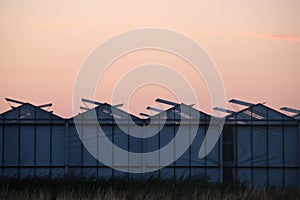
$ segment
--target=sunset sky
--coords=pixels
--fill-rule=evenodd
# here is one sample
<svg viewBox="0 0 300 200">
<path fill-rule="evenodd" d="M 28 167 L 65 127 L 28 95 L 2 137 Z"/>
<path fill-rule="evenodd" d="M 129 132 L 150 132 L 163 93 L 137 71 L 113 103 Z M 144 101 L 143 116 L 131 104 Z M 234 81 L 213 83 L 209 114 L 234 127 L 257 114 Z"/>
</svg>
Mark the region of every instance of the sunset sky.
<svg viewBox="0 0 300 200">
<path fill-rule="evenodd" d="M 259 1 L 184 1 L 175 0 L 169 1 L 154 0 L 150 1 L 133 0 L 127 1 L 110 1 L 32 0 L 23 1 L 11 0 L 0 0 L 0 105 L 0 112 L 7 111 L 9 107 L 4 98 L 8 97 L 23 101 L 30 102 L 36 105 L 52 102 L 54 113 L 66 117 L 72 117 L 72 95 L 75 79 L 82 63 L 96 46 L 110 37 L 119 33 L 133 29 L 147 27 L 158 27 L 174 30 L 193 38 L 205 49 L 218 68 L 223 80 L 228 100 L 232 98 L 236 98 L 256 103 L 265 101 L 269 106 L 277 109 L 283 106 L 288 106 L 300 109 L 300 0 L 281 1 L 277 0 Z M 152 62 L 167 64 L 186 75 L 195 89 L 199 92 L 198 97 L 201 101 L 201 105 L 196 105 L 199 109 L 209 112 L 210 98 L 204 82 L 198 81 L 197 77 L 186 69 L 190 67 L 188 63 L 173 55 L 163 52 L 151 50 L 147 50 L 132 53 L 121 58 L 112 64 L 111 69 L 99 84 L 96 96 L 98 101 L 105 102 L 111 102 L 110 97 L 113 86 L 126 71 L 137 65 Z M 148 85 L 134 92 L 129 107 L 131 113 L 146 112 L 142 110 L 148 105 L 153 105 L 155 97 L 161 97 L 176 101 L 175 95 L 165 88 L 154 85 Z M 195 103 L 187 99 L 183 99 L 187 103 Z"/>
</svg>

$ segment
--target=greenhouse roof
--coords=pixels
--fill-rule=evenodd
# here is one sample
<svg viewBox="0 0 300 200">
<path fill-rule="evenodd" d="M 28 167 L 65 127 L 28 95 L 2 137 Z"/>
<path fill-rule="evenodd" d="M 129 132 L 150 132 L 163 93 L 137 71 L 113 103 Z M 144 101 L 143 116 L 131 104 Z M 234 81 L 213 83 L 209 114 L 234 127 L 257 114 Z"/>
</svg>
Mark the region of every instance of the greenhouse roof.
<svg viewBox="0 0 300 200">
<path fill-rule="evenodd" d="M 259 104 L 254 104 L 244 109 L 227 116 L 226 118 L 229 120 L 293 120 L 293 118 L 289 117 L 289 116 L 282 113 L 264 105 L 265 104 L 257 103 Z"/>
<path fill-rule="evenodd" d="M 52 113 L 52 111 L 47 111 L 41 108 L 44 106 L 36 106 L 32 104 L 28 103 L 24 103 L 17 107 L 12 107 L 12 109 L 0 114 L 1 118 L 8 119 L 51 119 L 64 119 Z"/>
<path fill-rule="evenodd" d="M 189 105 L 183 104 L 183 103 L 172 107 L 164 111 L 162 111 L 152 116 L 149 117 L 152 119 L 158 119 L 156 118 L 165 119 L 197 119 L 197 117 L 200 117 L 200 119 L 210 119 L 211 116 L 206 113 L 203 112 L 196 109 Z"/>
</svg>

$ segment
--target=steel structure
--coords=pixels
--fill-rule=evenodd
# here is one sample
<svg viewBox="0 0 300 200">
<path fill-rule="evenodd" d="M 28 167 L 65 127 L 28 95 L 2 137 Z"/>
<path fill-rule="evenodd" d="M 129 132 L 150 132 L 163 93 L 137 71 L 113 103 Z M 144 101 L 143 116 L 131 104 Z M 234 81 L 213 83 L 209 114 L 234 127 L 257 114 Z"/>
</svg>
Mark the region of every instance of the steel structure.
<svg viewBox="0 0 300 200">
<path fill-rule="evenodd" d="M 266 187 L 270 186 L 289 187 L 298 187 L 300 183 L 299 145 L 300 141 L 300 121 L 270 108 L 263 104 L 255 104 L 234 100 L 233 103 L 238 103 L 248 108 L 235 112 L 227 109 L 217 108 L 218 110 L 227 112 L 225 124 L 222 135 L 213 149 L 205 158 L 199 160 L 198 153 L 202 144 L 212 116 L 198 110 L 189 105 L 179 104 L 158 98 L 157 102 L 167 104 L 172 107 L 164 111 L 155 109 L 158 113 L 152 116 L 143 113 L 142 116 L 147 117 L 142 119 L 127 113 L 119 108 L 122 104 L 112 106 L 106 103 L 102 103 L 84 99 L 83 102 L 94 104 L 95 108 L 91 109 L 84 107 L 84 112 L 75 116 L 83 121 L 81 138 L 98 143 L 102 138 L 89 138 L 89 132 L 98 131 L 100 127 L 109 139 L 116 145 L 125 150 L 133 152 L 149 152 L 162 148 L 176 135 L 179 125 L 183 127 L 186 132 L 186 137 L 190 137 L 192 127 L 198 127 L 197 134 L 192 144 L 182 156 L 170 165 L 154 172 L 141 174 L 127 173 L 112 169 L 98 161 L 90 154 L 81 141 L 74 124 L 74 118 L 65 119 L 42 109 L 50 104 L 39 106 L 9 99 L 11 101 L 20 105 L 0 115 L 0 173 L 1 177 L 10 176 L 20 177 L 35 176 L 59 177 L 68 174 L 98 178 L 105 178 L 120 177 L 128 179 L 141 179 L 151 177 L 159 177 L 163 179 L 181 179 L 203 175 L 210 177 L 211 181 L 218 182 L 224 182 L 236 180 L 246 183 L 254 187 Z M 133 137 L 128 133 L 137 131 L 136 125 L 149 128 L 158 133 L 150 138 L 139 138 Z M 139 166 L 140 162 L 128 157 L 126 158 L 131 167 Z M 161 160 L 150 161 L 151 164 L 145 167 L 161 166 Z M 96 111 L 97 121 L 91 119 L 89 113 Z M 176 145 L 180 145 L 180 141 L 175 141 L 174 152 L 169 152 L 171 157 L 175 155 Z M 196 116 L 200 116 L 200 121 L 196 120 Z M 115 119 L 118 119 L 118 126 Z M 112 159 L 117 159 L 112 155 Z"/>
</svg>

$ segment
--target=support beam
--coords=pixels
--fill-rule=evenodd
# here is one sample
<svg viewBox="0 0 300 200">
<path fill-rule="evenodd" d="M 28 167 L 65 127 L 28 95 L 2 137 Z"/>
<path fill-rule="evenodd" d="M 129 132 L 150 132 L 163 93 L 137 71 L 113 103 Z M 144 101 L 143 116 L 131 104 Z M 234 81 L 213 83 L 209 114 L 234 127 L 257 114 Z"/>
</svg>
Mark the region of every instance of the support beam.
<svg viewBox="0 0 300 200">
<path fill-rule="evenodd" d="M 90 109 L 86 107 L 80 106 L 80 109 L 88 111 L 86 110 L 90 110 Z"/>
<path fill-rule="evenodd" d="M 228 102 L 232 103 L 240 105 L 249 107 L 254 105 L 255 104 L 251 103 L 239 100 L 235 99 L 228 100 L 230 101 Z"/>
<path fill-rule="evenodd" d="M 235 113 L 235 112 L 231 110 L 218 107 L 214 107 L 213 110 L 216 110 L 222 112 L 231 114 Z"/>
<path fill-rule="evenodd" d="M 285 111 L 292 113 L 299 114 L 300 112 L 300 110 L 299 110 L 292 108 L 287 107 L 283 107 L 279 109 Z"/>
<path fill-rule="evenodd" d="M 37 107 L 41 108 L 50 107 L 52 106 L 52 103 L 47 103 L 49 104 L 45 104 L 37 106 Z"/>
<path fill-rule="evenodd" d="M 176 106 L 180 104 L 173 102 L 166 100 L 158 98 L 154 101 L 161 103 L 173 106 Z"/>
<path fill-rule="evenodd" d="M 125 104 L 124 103 L 120 103 L 120 104 L 113 105 L 112 107 L 118 108 L 116 107 L 121 107 Z"/>
<path fill-rule="evenodd" d="M 144 113 L 140 113 L 141 116 L 148 117 L 149 119 L 150 115 Z"/>
<path fill-rule="evenodd" d="M 26 103 L 21 101 L 20 101 L 8 98 L 5 98 L 5 99 L 11 107 L 11 108 L 15 108 L 8 102 L 19 104 L 22 105 Z"/>
<path fill-rule="evenodd" d="M 82 102 L 84 102 L 96 105 L 102 105 L 102 103 L 91 100 L 83 98 L 82 97 Z"/>
<path fill-rule="evenodd" d="M 165 111 L 157 108 L 156 108 L 148 106 L 146 109 L 151 110 L 157 112 L 162 112 Z"/>
</svg>

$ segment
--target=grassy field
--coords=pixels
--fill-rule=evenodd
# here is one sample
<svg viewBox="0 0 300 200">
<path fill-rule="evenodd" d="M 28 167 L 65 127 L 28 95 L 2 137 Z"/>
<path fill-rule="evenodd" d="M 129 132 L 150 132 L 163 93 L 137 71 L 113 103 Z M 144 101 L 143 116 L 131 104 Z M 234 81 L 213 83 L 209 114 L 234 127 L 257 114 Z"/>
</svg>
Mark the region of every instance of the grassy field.
<svg viewBox="0 0 300 200">
<path fill-rule="evenodd" d="M 113 180 L 102 180 L 96 181 L 77 178 L 71 177 L 73 178 L 66 178 L 53 180 L 47 179 L 28 178 L 20 180 L 16 179 L 2 179 L 0 186 L 0 198 L 3 199 L 21 200 L 45 199 L 49 200 L 82 199 L 103 199 L 107 200 L 116 199 L 156 199 L 212 199 L 281 199 L 300 199 L 300 190 L 290 189 L 269 189 L 253 190 L 237 183 L 225 184 L 217 184 L 209 183 L 207 179 L 203 178 L 195 178 L 190 180 L 178 181 L 164 181 L 156 179 L 152 179 L 145 181 L 128 181 L 115 179 Z"/>
</svg>

